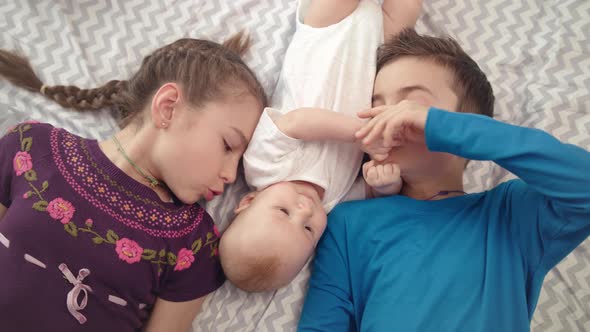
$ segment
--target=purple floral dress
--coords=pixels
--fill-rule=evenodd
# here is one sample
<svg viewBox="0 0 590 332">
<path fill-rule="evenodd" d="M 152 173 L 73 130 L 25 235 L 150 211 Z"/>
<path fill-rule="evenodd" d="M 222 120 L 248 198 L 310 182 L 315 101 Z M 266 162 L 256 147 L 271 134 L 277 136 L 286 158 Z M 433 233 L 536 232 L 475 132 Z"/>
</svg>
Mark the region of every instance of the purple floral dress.
<svg viewBox="0 0 590 332">
<path fill-rule="evenodd" d="M 217 289 L 224 280 L 217 253 L 218 233 L 209 215 L 198 205 L 188 206 L 162 202 L 152 190 L 126 175 L 103 154 L 95 140 L 87 140 L 46 124 L 24 123 L 12 129 L 0 141 L 0 203 L 9 208 L 0 223 L 0 331 L 133 331 L 144 324 L 157 297 L 176 302 L 197 299 Z"/>
</svg>

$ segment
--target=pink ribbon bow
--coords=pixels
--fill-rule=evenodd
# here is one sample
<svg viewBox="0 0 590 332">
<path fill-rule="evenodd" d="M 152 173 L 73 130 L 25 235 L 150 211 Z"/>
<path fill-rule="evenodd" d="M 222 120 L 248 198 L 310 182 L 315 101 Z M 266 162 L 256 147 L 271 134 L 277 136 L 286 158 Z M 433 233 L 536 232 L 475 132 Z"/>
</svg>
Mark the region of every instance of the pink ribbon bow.
<svg viewBox="0 0 590 332">
<path fill-rule="evenodd" d="M 67 295 L 66 303 L 70 313 L 80 324 L 84 324 L 87 320 L 85 316 L 79 312 L 86 307 L 88 299 L 88 292 L 92 292 L 92 288 L 89 286 L 82 283 L 83 279 L 90 274 L 90 270 L 85 268 L 81 269 L 76 279 L 65 263 L 61 263 L 59 268 L 69 282 L 74 286 Z M 83 297 L 81 303 L 78 303 L 78 297 L 81 291 L 83 293 Z"/>
</svg>

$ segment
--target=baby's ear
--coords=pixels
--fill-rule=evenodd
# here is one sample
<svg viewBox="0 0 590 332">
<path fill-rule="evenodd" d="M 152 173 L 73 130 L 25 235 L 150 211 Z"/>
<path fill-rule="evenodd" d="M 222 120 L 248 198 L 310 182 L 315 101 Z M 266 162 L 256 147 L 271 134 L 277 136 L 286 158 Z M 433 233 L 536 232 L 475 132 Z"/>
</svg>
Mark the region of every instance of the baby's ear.
<svg viewBox="0 0 590 332">
<path fill-rule="evenodd" d="M 256 192 L 251 192 L 245 195 L 240 201 L 234 211 L 235 214 L 238 214 L 250 206 L 251 203 L 257 195 L 259 193 L 255 191 Z"/>
</svg>

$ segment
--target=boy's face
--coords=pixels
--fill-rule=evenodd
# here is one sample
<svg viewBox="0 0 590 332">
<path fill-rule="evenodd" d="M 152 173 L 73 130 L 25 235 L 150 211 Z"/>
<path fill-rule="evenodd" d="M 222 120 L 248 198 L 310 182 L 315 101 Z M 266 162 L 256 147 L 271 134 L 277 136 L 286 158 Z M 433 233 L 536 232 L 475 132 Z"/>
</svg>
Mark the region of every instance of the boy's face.
<svg viewBox="0 0 590 332">
<path fill-rule="evenodd" d="M 404 100 L 410 100 L 421 104 L 451 111 L 456 111 L 458 104 L 458 97 L 452 89 L 454 79 L 450 71 L 430 60 L 413 57 L 403 57 L 384 66 L 378 73 L 376 77 L 373 95 L 373 107 L 384 105 L 394 105 Z M 444 153 L 436 153 L 428 151 L 427 147 L 423 145 L 407 145 L 392 149 L 388 162 L 393 162 L 399 165 L 402 173 L 402 177 L 407 177 L 415 174 L 440 174 L 441 167 L 453 167 L 448 161 L 454 159 L 451 155 Z"/>
</svg>

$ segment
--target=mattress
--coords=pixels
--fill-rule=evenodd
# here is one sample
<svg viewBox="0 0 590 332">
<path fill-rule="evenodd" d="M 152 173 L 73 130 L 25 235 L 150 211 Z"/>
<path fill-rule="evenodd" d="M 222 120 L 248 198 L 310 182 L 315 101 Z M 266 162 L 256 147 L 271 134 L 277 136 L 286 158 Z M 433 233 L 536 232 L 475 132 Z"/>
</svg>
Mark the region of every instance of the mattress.
<svg viewBox="0 0 590 332">
<path fill-rule="evenodd" d="M 18 50 L 29 57 L 36 71 L 46 84 L 73 84 L 82 87 L 93 87 L 111 79 L 124 78 L 137 69 L 142 58 L 158 47 L 182 37 L 207 38 L 218 42 L 240 30 L 246 30 L 252 38 L 252 47 L 244 59 L 259 77 L 268 94 L 272 95 L 284 54 L 294 31 L 295 0 L 169 0 L 165 1 L 21 0 L 0 1 L 0 48 Z M 504 121 L 545 130 L 565 141 L 590 150 L 590 1 L 584 0 L 523 0 L 457 1 L 425 1 L 424 13 L 417 24 L 418 32 L 451 36 L 457 39 L 488 75 L 496 93 L 496 117 Z M 250 294 L 240 291 L 228 282 L 207 298 L 201 313 L 193 322 L 193 331 L 295 331 L 310 273 L 307 266 L 290 285 L 274 292 Z M 590 331 L 590 242 L 586 240 L 547 275 L 531 325 L 533 331 Z M 51 123 L 85 137 L 105 140 L 116 131 L 116 115 L 110 111 L 76 112 L 64 109 L 40 96 L 16 88 L 0 80 L 0 132 L 16 123 L 32 119 Z M 465 174 L 466 191 L 484 191 L 514 176 L 490 162 L 471 162 Z M 223 196 L 209 203 L 207 209 L 222 230 L 229 224 L 237 199 L 248 190 L 241 177 Z"/>
</svg>

